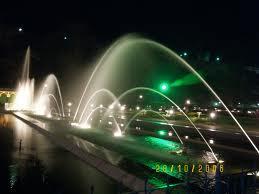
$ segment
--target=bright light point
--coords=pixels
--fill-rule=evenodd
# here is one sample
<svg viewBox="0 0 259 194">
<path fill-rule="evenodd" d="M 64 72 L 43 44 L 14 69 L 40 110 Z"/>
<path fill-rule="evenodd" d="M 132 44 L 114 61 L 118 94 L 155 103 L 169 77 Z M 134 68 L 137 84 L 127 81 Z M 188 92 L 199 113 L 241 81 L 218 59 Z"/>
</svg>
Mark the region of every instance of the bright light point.
<svg viewBox="0 0 259 194">
<path fill-rule="evenodd" d="M 169 132 L 168 135 L 171 136 L 174 134 L 171 132 Z"/>
<path fill-rule="evenodd" d="M 183 150 L 181 149 L 179 150 L 178 151 L 177 149 L 176 154 L 179 154 L 183 152 Z"/>
<path fill-rule="evenodd" d="M 18 27 L 18 31 L 21 32 L 24 30 L 20 27 L 19 29 Z"/>
<path fill-rule="evenodd" d="M 216 57 L 216 61 L 219 61 L 221 59 L 218 57 Z"/>
<path fill-rule="evenodd" d="M 64 40 L 67 40 L 67 37 L 65 35 Z"/>
<path fill-rule="evenodd" d="M 223 160 L 219 160 L 220 165 L 221 163 L 225 163 L 224 162 Z"/>
<path fill-rule="evenodd" d="M 89 105 L 92 107 L 94 107 L 94 104 Z"/>
<path fill-rule="evenodd" d="M 72 103 L 70 102 L 69 101 L 67 105 L 70 107 L 72 106 Z"/>
<path fill-rule="evenodd" d="M 169 90 L 169 86 L 168 83 L 164 83 L 166 82 L 160 84 L 160 91 L 165 92 L 167 92 Z"/>
<path fill-rule="evenodd" d="M 165 131 L 159 131 L 159 133 L 158 131 L 159 135 L 165 135 L 166 134 Z"/>
<path fill-rule="evenodd" d="M 47 86 L 47 84 L 44 84 L 45 89 Z"/>
<path fill-rule="evenodd" d="M 103 106 L 104 105 L 100 104 L 100 108 L 103 108 Z"/>
<path fill-rule="evenodd" d="M 210 144 L 214 144 L 214 140 L 212 139 L 210 139 L 209 142 Z"/>
<path fill-rule="evenodd" d="M 112 122 L 110 121 L 107 123 L 110 125 L 112 125 Z"/>
<path fill-rule="evenodd" d="M 189 136 L 186 136 L 183 138 L 188 139 L 189 139 Z"/>
<path fill-rule="evenodd" d="M 139 95 L 139 99 L 143 99 L 143 95 Z"/>
<path fill-rule="evenodd" d="M 109 105 L 109 109 L 113 109 L 115 107 L 113 105 Z"/>
<path fill-rule="evenodd" d="M 187 56 L 187 53 L 185 52 L 182 54 L 185 56 Z"/>
<path fill-rule="evenodd" d="M 170 111 L 169 109 L 169 113 L 170 115 L 174 114 L 174 110 L 171 109 Z"/>
<path fill-rule="evenodd" d="M 71 126 L 78 126 L 78 123 L 71 123 Z"/>
<path fill-rule="evenodd" d="M 124 114 L 123 116 L 122 114 L 121 119 L 125 119 L 126 118 Z"/>
<path fill-rule="evenodd" d="M 210 118 L 214 119 L 216 117 L 216 113 L 215 112 L 211 112 L 210 114 Z"/>
<path fill-rule="evenodd" d="M 114 137 L 121 137 L 122 135 L 121 131 L 117 130 L 119 131 L 114 132 L 113 136 L 114 134 Z"/>
<path fill-rule="evenodd" d="M 124 127 L 124 124 L 122 123 L 119 125 L 122 127 Z"/>
<path fill-rule="evenodd" d="M 137 105 L 136 110 L 140 110 L 140 107 L 138 106 Z"/>
<path fill-rule="evenodd" d="M 103 120 L 99 120 L 100 124 L 102 121 Z"/>
<path fill-rule="evenodd" d="M 186 100 L 186 104 L 189 104 L 187 105 L 191 104 L 191 102 L 188 98 L 188 100 Z"/>
<path fill-rule="evenodd" d="M 123 106 L 121 106 L 120 110 L 123 111 L 126 109 L 125 105 Z"/>
<path fill-rule="evenodd" d="M 47 116 L 48 118 L 52 118 L 52 116 L 50 112 Z"/>
<path fill-rule="evenodd" d="M 78 126 L 83 129 L 87 129 L 91 128 L 91 125 L 87 123 L 86 124 L 80 125 Z"/>
</svg>

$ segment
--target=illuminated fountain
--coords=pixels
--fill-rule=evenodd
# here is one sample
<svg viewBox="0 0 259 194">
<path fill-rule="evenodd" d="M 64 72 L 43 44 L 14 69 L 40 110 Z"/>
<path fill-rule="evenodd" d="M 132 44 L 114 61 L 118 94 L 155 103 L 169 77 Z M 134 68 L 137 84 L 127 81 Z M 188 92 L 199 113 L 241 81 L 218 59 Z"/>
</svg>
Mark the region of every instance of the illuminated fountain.
<svg viewBox="0 0 259 194">
<path fill-rule="evenodd" d="M 165 46 L 154 41 L 133 35 L 129 35 L 118 40 L 107 49 L 107 50 L 97 63 L 91 75 L 90 75 L 79 102 L 74 115 L 73 121 L 79 125 L 89 121 L 89 114 L 93 114 L 88 110 L 89 104 L 107 100 L 96 96 L 97 91 L 105 89 L 102 88 L 107 88 L 107 93 L 111 93 L 111 91 L 116 95 L 112 95 L 113 103 L 108 104 L 106 105 L 113 108 L 107 109 L 104 118 L 109 116 L 114 108 L 122 99 L 122 98 L 130 96 L 132 93 L 140 90 L 152 93 L 159 96 L 173 105 L 181 112 L 194 128 L 208 147 L 213 156 L 216 161 L 218 160 L 211 147 L 194 123 L 178 105 L 178 104 L 166 95 L 153 89 L 154 85 L 153 81 L 156 73 L 162 69 L 158 61 L 153 56 L 157 56 L 164 60 L 168 64 L 166 68 L 174 68 L 175 72 L 180 68 L 186 70 L 196 76 L 201 83 L 208 89 L 209 93 L 213 95 L 224 107 L 230 116 L 235 122 L 259 155 L 259 150 L 233 115 L 221 99 L 198 72 L 193 69 L 188 63 L 174 52 Z M 124 131 L 116 129 L 113 136 L 120 136 Z M 168 77 L 174 71 L 167 71 Z M 115 100 L 115 96 L 120 96 Z M 151 71 L 147 71 L 147 69 L 151 69 Z M 116 125 L 120 128 L 117 122 Z"/>
<path fill-rule="evenodd" d="M 38 115 L 46 116 L 50 118 L 54 116 L 59 117 L 63 117 L 65 116 L 64 112 L 63 101 L 61 92 L 58 80 L 54 74 L 51 74 L 47 76 L 47 77 L 39 91 L 35 101 L 33 105 L 33 112 Z M 58 96 L 58 98 L 55 97 Z"/>
<path fill-rule="evenodd" d="M 30 79 L 29 75 L 30 65 L 30 48 L 29 46 L 26 52 L 25 58 L 23 66 L 22 76 L 20 80 L 19 81 L 18 86 L 16 90 L 16 96 L 14 101 L 13 106 L 11 109 L 15 110 L 24 111 L 31 111 L 32 106 L 33 102 L 34 92 L 34 79 Z"/>
</svg>

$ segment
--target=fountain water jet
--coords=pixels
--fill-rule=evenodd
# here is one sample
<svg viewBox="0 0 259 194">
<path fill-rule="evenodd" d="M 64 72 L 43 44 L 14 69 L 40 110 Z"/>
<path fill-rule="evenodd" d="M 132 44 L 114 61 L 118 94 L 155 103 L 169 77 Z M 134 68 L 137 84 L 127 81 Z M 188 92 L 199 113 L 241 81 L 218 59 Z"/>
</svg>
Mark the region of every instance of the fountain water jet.
<svg viewBox="0 0 259 194">
<path fill-rule="evenodd" d="M 126 37 L 124 37 L 119 39 L 111 45 L 106 51 L 97 64 L 94 69 L 86 85 L 83 93 L 79 101 L 79 103 L 76 110 L 73 120 L 74 121 L 77 115 L 81 104 L 87 90 L 94 76 L 99 68 L 105 60 L 105 59 L 109 57 L 112 52 L 114 48 L 122 42 L 125 41 L 123 40 L 128 38 Z"/>
<path fill-rule="evenodd" d="M 155 46 L 163 50 L 168 53 L 172 56 L 179 60 L 189 71 L 195 74 L 198 78 L 209 90 L 217 99 L 219 101 L 220 101 L 223 106 L 227 111 L 228 113 L 238 126 L 249 141 L 259 155 L 259 150 L 257 147 L 245 131 L 241 125 L 225 104 L 217 94 L 203 78 L 196 70 L 183 59 L 170 49 L 165 46 L 154 41 L 142 38 L 136 38 L 135 41 L 139 43 L 143 43 L 153 45 L 151 46 Z"/>
<path fill-rule="evenodd" d="M 85 126 L 89 126 L 87 127 L 85 128 L 90 128 L 90 125 L 88 121 L 89 119 L 92 115 L 94 113 L 98 110 L 101 109 L 108 110 L 108 108 L 104 107 L 95 107 L 97 108 L 93 109 L 87 117 L 85 121 L 81 124 L 79 122 L 79 126 L 83 127 Z M 115 118 L 114 117 L 113 115 L 112 117 L 116 126 L 116 131 L 114 132 L 114 136 L 118 137 L 121 136 L 122 136 L 122 132 Z"/>
<path fill-rule="evenodd" d="M 43 85 L 39 95 L 38 94 L 38 98 L 36 98 L 34 105 L 34 111 L 36 114 L 45 115 L 45 114 L 50 112 L 49 109 L 50 109 L 49 104 L 50 102 L 46 100 L 49 99 L 53 99 L 58 109 L 60 116 L 65 116 L 64 112 L 62 95 L 61 92 L 58 80 L 54 74 L 49 74 L 51 75 L 48 75 Z M 59 104 L 58 101 L 54 94 L 56 93 L 56 88 L 58 94 Z"/>
<path fill-rule="evenodd" d="M 175 106 L 176 106 L 179 111 L 180 109 L 180 111 L 188 120 L 191 124 L 196 130 L 203 140 L 207 146 L 210 150 L 213 155 L 213 156 L 217 162 L 218 160 L 213 150 L 202 134 L 192 121 L 180 107 L 173 101 L 165 95 L 160 92 L 157 91 L 153 89 L 145 87 L 135 87 L 137 88 L 133 88 L 126 91 L 120 95 L 117 99 L 118 100 L 119 100 L 130 93 L 140 90 L 144 90 L 152 92 L 157 94 L 161 96 L 170 102 Z M 118 102 L 114 102 L 115 104 Z M 107 113 L 106 111 L 105 116 Z"/>
<path fill-rule="evenodd" d="M 53 94 L 47 94 L 50 99 L 51 97 L 54 101 L 58 109 L 59 115 L 60 116 L 62 116 L 62 112 L 61 111 L 58 103 L 57 100 Z"/>
<path fill-rule="evenodd" d="M 83 110 L 79 119 L 79 123 L 81 122 L 82 118 L 85 113 L 88 106 L 88 105 L 95 96 L 100 93 L 105 93 L 110 97 L 111 97 L 114 102 L 116 100 L 116 96 L 110 91 L 106 89 L 103 88 L 103 89 L 98 90 L 93 93 L 88 100 Z"/>
<path fill-rule="evenodd" d="M 14 106 L 10 109 L 17 110 L 23 110 L 30 111 L 32 106 L 34 93 L 34 79 L 30 79 L 29 77 L 30 63 L 30 47 L 28 47 L 26 53 L 24 62 L 23 67 L 22 75 L 21 80 L 19 80 L 18 88 L 16 90 L 16 95 L 13 105 Z"/>
<path fill-rule="evenodd" d="M 147 110 L 143 109 L 131 117 L 127 124 L 125 125 L 124 130 L 124 134 L 129 126 L 130 126 L 131 122 L 141 114 L 147 112 L 155 113 L 156 114 L 165 120 L 170 126 L 175 133 L 177 137 L 181 143 L 182 145 L 183 143 L 180 137 L 175 129 L 163 115 L 156 111 L 152 110 Z"/>
</svg>

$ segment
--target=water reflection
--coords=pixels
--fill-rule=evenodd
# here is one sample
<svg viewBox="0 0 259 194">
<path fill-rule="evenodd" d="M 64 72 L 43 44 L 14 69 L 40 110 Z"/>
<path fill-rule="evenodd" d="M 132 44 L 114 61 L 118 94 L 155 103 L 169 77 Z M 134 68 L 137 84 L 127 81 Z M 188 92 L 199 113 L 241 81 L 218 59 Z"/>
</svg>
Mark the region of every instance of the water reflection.
<svg viewBox="0 0 259 194">
<path fill-rule="evenodd" d="M 89 193 L 91 186 L 94 186 L 94 194 L 108 193 L 116 193 L 117 185 L 95 169 L 87 165 L 70 153 L 60 148 L 53 144 L 48 139 L 29 127 L 24 123 L 11 115 L 0 115 L 0 187 L 0 193 L 53 193 L 75 194 L 80 193 Z M 21 150 L 19 150 L 19 145 L 21 139 Z"/>
</svg>

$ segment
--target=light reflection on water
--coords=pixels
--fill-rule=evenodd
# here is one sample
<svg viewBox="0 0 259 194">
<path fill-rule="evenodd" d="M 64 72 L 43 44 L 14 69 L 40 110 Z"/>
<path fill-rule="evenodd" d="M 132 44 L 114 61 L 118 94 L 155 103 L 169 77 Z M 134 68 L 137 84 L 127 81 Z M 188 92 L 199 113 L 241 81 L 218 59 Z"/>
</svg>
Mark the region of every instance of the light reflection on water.
<svg viewBox="0 0 259 194">
<path fill-rule="evenodd" d="M 95 193 L 99 194 L 106 193 L 108 194 L 116 192 L 117 188 L 114 182 L 103 175 L 93 168 L 87 165 L 75 157 L 70 153 L 56 146 L 45 137 L 40 134 L 35 130 L 33 130 L 23 122 L 10 115 L 0 115 L 0 121 L 1 139 L 6 139 L 10 144 L 11 149 L 8 149 L 4 143 L 0 142 L 1 150 L 5 150 L 0 155 L 1 160 L 0 169 L 5 169 L 8 173 L 8 183 L 8 187 L 11 191 L 16 183 L 20 176 L 25 177 L 30 175 L 26 173 L 28 169 L 35 168 L 35 162 L 39 161 L 44 168 L 45 175 L 52 181 L 48 184 L 61 185 L 59 186 L 64 192 L 64 194 L 89 193 L 92 184 L 95 188 Z M 20 139 L 21 141 L 21 150 L 19 151 Z M 7 153 L 8 155 L 2 154 Z"/>
</svg>

